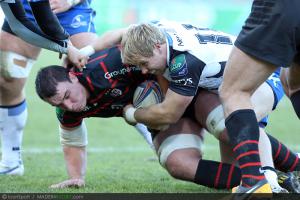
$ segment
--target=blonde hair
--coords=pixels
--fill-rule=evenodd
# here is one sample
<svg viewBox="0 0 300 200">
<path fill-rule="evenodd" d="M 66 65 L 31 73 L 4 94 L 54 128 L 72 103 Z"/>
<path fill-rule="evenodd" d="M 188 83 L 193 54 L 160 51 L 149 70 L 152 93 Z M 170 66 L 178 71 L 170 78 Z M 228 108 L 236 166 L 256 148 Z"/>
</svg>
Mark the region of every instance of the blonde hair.
<svg viewBox="0 0 300 200">
<path fill-rule="evenodd" d="M 126 64 L 137 65 L 141 65 L 141 57 L 145 57 L 147 58 L 153 56 L 153 51 L 156 44 L 164 44 L 166 39 L 165 40 L 165 36 L 162 31 L 161 31 L 155 26 L 151 24 L 147 23 L 143 23 L 138 25 L 133 25 L 129 27 L 127 32 L 126 33 L 122 38 L 121 44 L 122 48 L 122 52 L 121 54 L 122 58 L 122 62 Z"/>
</svg>

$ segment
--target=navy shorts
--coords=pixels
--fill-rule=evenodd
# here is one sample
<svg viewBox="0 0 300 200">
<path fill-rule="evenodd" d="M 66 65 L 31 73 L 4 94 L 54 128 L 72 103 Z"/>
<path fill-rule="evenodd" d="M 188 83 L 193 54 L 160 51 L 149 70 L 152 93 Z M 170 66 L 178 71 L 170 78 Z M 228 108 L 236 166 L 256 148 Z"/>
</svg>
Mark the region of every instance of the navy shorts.
<svg viewBox="0 0 300 200">
<path fill-rule="evenodd" d="M 57 14 L 59 21 L 62 26 L 71 36 L 79 33 L 86 32 L 91 32 L 95 33 L 95 28 L 93 20 L 95 15 L 95 11 L 90 7 L 90 1 L 86 0 L 81 3 L 73 7 L 69 10 L 68 11 Z M 28 4 L 27 0 L 22 0 L 25 11 L 28 18 L 29 19 L 34 23 L 36 23 L 29 4 Z M 5 21 L 2 27 L 2 30 L 13 34 L 13 33 L 10 29 L 7 21 L 5 19 Z"/>
<path fill-rule="evenodd" d="M 300 0 L 254 0 L 252 6 L 251 12 L 244 25 L 235 43 L 235 46 L 242 50 L 242 51 L 259 59 L 277 66 L 287 67 L 294 61 L 299 63 L 299 59 L 300 45 L 300 16 L 299 12 L 300 4 Z"/>
</svg>

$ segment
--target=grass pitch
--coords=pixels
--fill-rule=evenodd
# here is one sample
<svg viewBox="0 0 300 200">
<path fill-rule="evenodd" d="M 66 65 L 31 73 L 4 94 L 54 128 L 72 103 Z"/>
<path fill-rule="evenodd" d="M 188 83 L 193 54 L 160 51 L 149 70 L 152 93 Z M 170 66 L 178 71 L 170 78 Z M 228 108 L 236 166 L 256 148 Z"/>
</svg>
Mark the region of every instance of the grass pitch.
<svg viewBox="0 0 300 200">
<path fill-rule="evenodd" d="M 54 64 L 59 64 L 60 60 L 54 60 L 59 56 L 57 54 L 44 51 L 33 69 L 26 87 L 27 98 L 29 114 L 28 121 L 24 134 L 23 149 L 23 159 L 25 167 L 25 175 L 21 177 L 12 177 L 2 176 L 0 179 L 0 193 L 53 193 L 125 193 L 174 193 L 225 192 L 211 189 L 187 182 L 176 180 L 169 176 L 165 170 L 159 164 L 155 154 L 135 129 L 126 124 L 123 119 L 119 118 L 104 119 L 98 118 L 91 118 L 86 121 L 89 132 L 88 161 L 86 180 L 86 187 L 79 189 L 65 189 L 59 190 L 49 189 L 50 185 L 64 180 L 68 178 L 66 172 L 62 153 L 58 135 L 58 125 L 53 107 L 41 101 L 35 93 L 34 88 L 34 81 L 36 73 L 39 67 Z M 276 111 L 271 115 L 268 130 L 271 134 L 279 139 L 296 151 L 300 151 L 298 133 L 300 129 L 300 124 L 292 110 L 290 102 L 285 98 L 279 105 Z M 212 136 L 207 135 L 205 139 L 204 158 L 218 160 L 219 156 L 218 143 Z"/>
</svg>

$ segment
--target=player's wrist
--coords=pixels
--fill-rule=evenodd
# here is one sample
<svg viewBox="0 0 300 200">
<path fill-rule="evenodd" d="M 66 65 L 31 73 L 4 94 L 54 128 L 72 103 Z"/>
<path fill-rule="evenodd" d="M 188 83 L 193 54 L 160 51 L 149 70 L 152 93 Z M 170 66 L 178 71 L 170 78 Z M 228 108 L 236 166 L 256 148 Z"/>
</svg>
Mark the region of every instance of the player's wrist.
<svg viewBox="0 0 300 200">
<path fill-rule="evenodd" d="M 69 4 L 70 5 L 73 7 L 82 2 L 80 1 L 82 0 L 67 0 L 67 1 Z"/>
<path fill-rule="evenodd" d="M 88 56 L 90 56 L 95 53 L 95 48 L 94 50 L 93 46 L 89 45 L 87 46 L 83 47 L 85 48 L 80 49 L 80 51 L 83 55 Z"/>
<path fill-rule="evenodd" d="M 125 112 L 125 119 L 130 123 L 137 123 L 137 120 L 136 120 L 134 115 L 136 110 L 137 110 L 136 108 L 132 107 L 128 108 Z"/>
</svg>

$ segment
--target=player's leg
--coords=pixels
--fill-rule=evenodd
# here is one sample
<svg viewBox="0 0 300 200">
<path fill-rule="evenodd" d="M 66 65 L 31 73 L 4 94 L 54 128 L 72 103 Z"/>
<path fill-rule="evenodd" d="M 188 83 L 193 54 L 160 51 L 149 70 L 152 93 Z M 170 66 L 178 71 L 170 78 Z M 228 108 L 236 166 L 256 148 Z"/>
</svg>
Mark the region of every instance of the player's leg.
<svg viewBox="0 0 300 200">
<path fill-rule="evenodd" d="M 202 153 L 201 149 L 202 143 L 202 134 L 201 127 L 191 119 L 183 117 L 175 124 L 170 125 L 168 129 L 159 133 L 154 136 L 154 143 L 159 159 L 161 165 L 166 168 L 170 175 L 178 179 L 190 181 L 200 185 L 222 189 L 231 188 L 239 184 L 241 178 L 239 169 L 233 165 L 209 160 L 202 159 Z"/>
<path fill-rule="evenodd" d="M 0 113 L 1 117 L 0 124 L 2 149 L 2 158 L 0 168 L 0 174 L 13 174 L 22 175 L 24 171 L 21 156 L 21 146 L 23 134 L 23 130 L 25 126 L 27 118 L 27 108 L 24 91 L 23 91 L 26 80 L 29 74 L 30 70 L 40 51 L 41 50 L 23 41 L 17 37 L 5 31 L 1 31 L 0 36 L 0 92 L 1 96 L 0 101 Z"/>
<path fill-rule="evenodd" d="M 154 149 L 154 145 L 153 145 L 151 133 L 144 124 L 139 123 L 135 125 L 136 130 L 140 133 L 140 134 L 146 141 L 151 148 L 152 149 Z"/>
<path fill-rule="evenodd" d="M 235 157 L 238 158 L 242 156 L 239 160 L 243 176 L 242 180 L 242 184 L 247 187 L 251 187 L 260 181 L 265 179 L 264 175 L 259 171 L 261 164 L 260 156 L 255 152 L 259 152 L 259 130 L 256 116 L 251 103 L 251 95 L 276 68 L 274 66 L 258 60 L 245 54 L 237 48 L 234 48 L 230 57 L 230 60 L 227 64 L 224 75 L 224 80 L 221 87 L 220 94 L 222 101 L 226 118 L 225 124 L 229 134 L 230 142 L 234 147 L 235 153 Z M 245 154 L 249 151 L 254 153 L 251 155 Z"/>
<path fill-rule="evenodd" d="M 216 136 L 220 139 L 217 135 L 223 132 L 225 128 L 223 110 L 220 104 L 220 100 L 216 94 L 204 90 L 198 91 L 198 97 L 196 103 L 195 102 L 196 108 L 195 106 L 196 111 L 195 113 L 197 121 L 203 125 L 209 132 Z M 265 86 L 261 86 L 255 93 L 254 97 L 250 99 L 255 102 L 256 107 L 254 108 L 259 109 L 255 112 L 260 116 L 264 116 L 263 112 L 267 112 L 272 110 L 273 102 L 273 95 L 272 91 L 265 97 L 266 101 L 271 103 L 270 109 L 266 109 L 268 106 L 264 104 L 265 106 L 260 108 L 261 101 L 257 101 L 255 96 L 260 93 L 260 90 L 264 90 Z M 263 159 L 263 166 L 268 166 L 273 170 L 273 162 L 271 152 L 271 148 L 269 140 L 266 136 L 262 141 L 264 141 L 264 145 L 268 146 L 269 150 L 263 153 L 267 154 L 266 159 Z M 267 170 L 265 174 L 271 173 L 275 176 L 271 177 L 273 188 L 279 186 L 277 182 L 277 176 L 275 170 L 271 171 Z M 258 151 L 250 151 L 245 154 L 250 155 L 252 154 L 258 155 Z M 229 159 L 225 161 L 227 162 L 235 163 L 233 159 Z M 259 137 L 264 137 L 265 134 L 261 133 Z M 237 159 L 238 160 L 243 158 L 240 155 Z M 227 134 L 225 139 L 228 139 Z M 233 147 L 229 149 L 234 150 Z M 272 98 L 268 98 L 269 95 Z M 267 92 L 263 94 L 268 94 Z"/>
<path fill-rule="evenodd" d="M 295 112 L 300 120 L 300 77 L 300 55 L 298 55 L 296 62 L 295 61 L 289 69 L 287 69 L 286 78 L 289 91 L 289 96 L 295 111 Z"/>
<path fill-rule="evenodd" d="M 223 111 L 220 105 L 220 102 L 216 94 L 212 93 L 203 90 L 198 92 L 199 97 L 196 102 L 197 108 L 196 116 L 198 121 L 212 134 L 218 139 L 221 140 L 220 143 L 221 156 L 222 162 L 230 163 L 234 163 L 236 162 L 233 155 L 232 149 L 228 144 L 229 140 L 226 131 L 227 130 L 223 131 L 225 127 L 224 120 Z M 270 112 L 275 108 L 278 102 L 282 98 L 283 93 L 278 76 L 274 74 L 274 75 L 269 78 L 268 81 L 258 88 L 258 89 L 253 95 L 251 99 L 255 107 L 255 112 L 261 117 Z M 273 157 L 275 157 L 274 149 L 278 150 L 282 155 L 287 149 L 290 153 L 290 157 L 287 162 L 282 156 L 278 158 L 283 165 L 288 168 L 292 167 L 291 163 L 292 164 L 297 161 L 294 153 L 287 148 L 282 144 L 273 138 L 274 137 L 269 136 L 272 146 Z M 276 174 L 274 172 L 275 170 L 269 167 L 273 167 L 273 162 L 269 160 L 262 160 L 263 166 L 269 170 L 264 171 L 271 183 L 273 191 L 281 191 L 281 188 L 278 186 Z M 279 143 L 282 148 L 282 152 L 278 147 Z M 264 124 L 268 123 L 265 120 L 263 123 Z M 259 130 L 263 133 L 263 128 Z M 274 98 L 276 99 L 274 102 Z"/>
<path fill-rule="evenodd" d="M 276 68 L 275 66 L 287 66 L 291 61 L 295 53 L 295 40 L 294 36 L 299 24 L 299 17 L 293 17 L 298 16 L 295 8 L 299 6 L 299 1 L 290 1 L 283 0 L 279 1 L 274 1 L 267 3 L 259 1 L 253 1 L 251 12 L 236 41 L 235 45 L 225 69 L 224 80 L 220 89 L 220 93 L 225 113 L 226 121 L 226 125 L 231 143 L 236 148 L 235 157 L 243 155 L 248 151 L 258 151 L 259 135 L 259 130 L 256 118 L 250 100 L 250 96 L 255 90 Z M 261 165 L 259 155 L 244 156 L 239 161 L 240 166 L 246 166 L 242 168 L 243 179 L 241 184 L 252 187 L 259 182 L 266 182 L 259 170 Z M 289 6 L 289 12 L 283 5 Z"/>
</svg>

